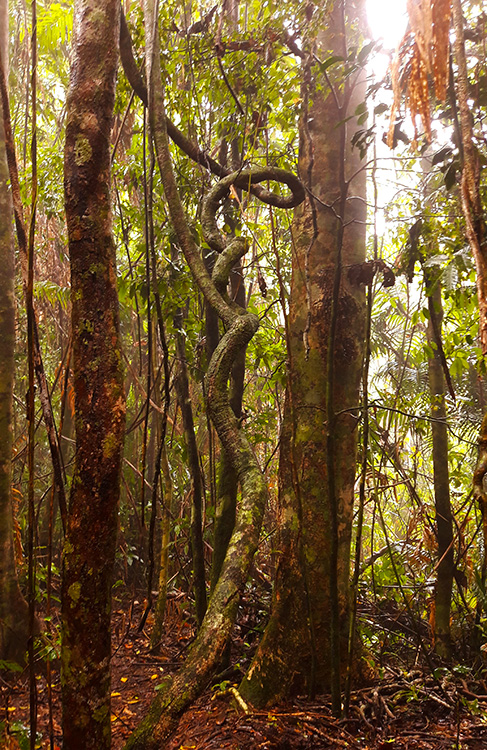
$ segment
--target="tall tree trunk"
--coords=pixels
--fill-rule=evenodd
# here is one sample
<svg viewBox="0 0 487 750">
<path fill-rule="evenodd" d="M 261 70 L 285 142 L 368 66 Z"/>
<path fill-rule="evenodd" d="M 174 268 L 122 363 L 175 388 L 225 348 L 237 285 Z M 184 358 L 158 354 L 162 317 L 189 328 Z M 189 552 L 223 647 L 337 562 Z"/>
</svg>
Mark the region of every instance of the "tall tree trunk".
<svg viewBox="0 0 487 750">
<path fill-rule="evenodd" d="M 9 185 L 9 174 L 6 155 L 2 106 L 0 101 L 0 208 L 0 324 L 0 533 L 0 659 L 22 663 L 25 658 L 28 634 L 28 606 L 20 591 L 15 567 L 13 516 L 11 488 L 12 480 L 12 434 L 15 332 L 15 304 L 14 283 L 15 271 L 12 226 L 12 203 Z M 8 81 L 8 0 L 0 0 L 0 50 L 5 76 Z"/>
<path fill-rule="evenodd" d="M 453 0 L 452 4 L 455 39 L 453 47 L 457 67 L 455 81 L 455 86 L 459 112 L 460 131 L 459 136 L 462 159 L 461 197 L 467 237 L 475 263 L 477 273 L 476 278 L 479 309 L 479 338 L 484 358 L 487 358 L 487 228 L 480 187 L 481 165 L 473 134 L 473 119 L 469 104 L 469 85 L 465 48 L 464 20 L 461 0 Z M 484 479 L 487 474 L 487 413 L 482 420 L 478 442 L 478 457 L 473 478 L 474 493 L 482 513 L 484 558 L 482 568 L 482 580 L 484 585 L 487 577 L 487 494 L 484 488 Z"/>
<path fill-rule="evenodd" d="M 437 531 L 438 559 L 435 592 L 435 613 L 434 626 L 435 648 L 438 654 L 444 658 L 449 658 L 451 651 L 450 628 L 451 601 L 454 570 L 453 527 L 449 485 L 448 444 L 448 432 L 446 406 L 446 390 L 445 377 L 441 357 L 441 328 L 443 315 L 440 277 L 434 278 L 429 269 L 424 269 L 430 314 L 427 331 L 428 342 L 433 345 L 434 355 L 428 362 L 428 375 L 432 420 L 433 459 L 435 510 Z"/>
<path fill-rule="evenodd" d="M 176 344 L 179 363 L 179 370 L 176 381 L 176 385 L 187 446 L 190 472 L 193 486 L 191 509 L 191 540 L 193 564 L 193 585 L 195 600 L 196 615 L 198 626 L 202 623 L 207 607 L 205 564 L 204 558 L 203 524 L 204 491 L 203 479 L 200 466 L 200 458 L 198 449 L 190 394 L 185 339 L 183 333 L 183 314 L 180 308 L 174 318 L 174 324 L 176 331 Z"/>
<path fill-rule="evenodd" d="M 365 259 L 365 173 L 357 151 L 351 150 L 351 139 L 356 127 L 354 118 L 345 122 L 365 96 L 363 70 L 344 77 L 338 64 L 312 79 L 313 54 L 306 63 L 303 97 L 304 116 L 301 123 L 299 173 L 309 190 L 309 198 L 296 210 L 293 226 L 293 267 L 289 316 L 289 371 L 280 448 L 279 487 L 280 556 L 271 619 L 249 671 L 240 688 L 243 696 L 255 705 L 264 705 L 297 690 L 326 691 L 332 686 L 334 709 L 340 709 L 340 657 L 347 653 L 349 594 L 349 565 L 356 455 L 358 404 L 363 357 L 365 322 L 364 288 L 360 278 L 360 265 Z M 338 54 L 346 60 L 348 41 L 357 44 L 353 29 L 364 26 L 365 0 L 336 0 L 325 28 L 319 33 L 316 52 L 321 59 Z"/>
<path fill-rule="evenodd" d="M 160 448 L 161 453 L 160 457 L 162 481 L 163 488 L 161 502 L 161 545 L 159 559 L 158 594 L 154 610 L 154 622 L 151 634 L 151 649 L 156 652 L 160 645 L 163 633 L 164 619 L 167 601 L 167 592 L 169 577 L 169 568 L 170 564 L 169 551 L 172 523 L 170 511 L 173 499 L 172 478 L 166 452 L 165 443 Z"/>
<path fill-rule="evenodd" d="M 116 540 L 120 474 L 125 418 L 125 407 L 121 361 L 114 243 L 112 233 L 110 189 L 110 143 L 118 52 L 120 4 L 117 0 L 76 0 L 70 86 L 68 95 L 65 158 L 65 200 L 70 252 L 76 444 L 76 455 L 63 557 L 62 608 L 62 692 L 64 749 L 69 750 L 101 750 L 110 748 L 110 626 L 112 577 Z"/>
</svg>

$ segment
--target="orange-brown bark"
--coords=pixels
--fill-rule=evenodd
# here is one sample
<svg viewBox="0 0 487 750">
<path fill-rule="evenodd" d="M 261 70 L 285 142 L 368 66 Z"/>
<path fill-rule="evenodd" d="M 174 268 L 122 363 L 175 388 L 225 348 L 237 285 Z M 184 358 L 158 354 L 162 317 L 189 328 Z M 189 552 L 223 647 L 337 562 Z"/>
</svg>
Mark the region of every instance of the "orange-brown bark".
<svg viewBox="0 0 487 750">
<path fill-rule="evenodd" d="M 115 551 L 121 456 L 123 442 L 125 407 L 121 363 L 114 243 L 112 235 L 110 189 L 110 141 L 118 52 L 120 6 L 117 0 L 78 0 L 75 4 L 75 22 L 67 116 L 65 159 L 65 200 L 70 252 L 76 443 L 76 456 L 63 558 L 62 614 L 62 690 L 64 747 L 68 750 L 101 750 L 110 748 L 110 623 L 112 572 Z"/>
</svg>

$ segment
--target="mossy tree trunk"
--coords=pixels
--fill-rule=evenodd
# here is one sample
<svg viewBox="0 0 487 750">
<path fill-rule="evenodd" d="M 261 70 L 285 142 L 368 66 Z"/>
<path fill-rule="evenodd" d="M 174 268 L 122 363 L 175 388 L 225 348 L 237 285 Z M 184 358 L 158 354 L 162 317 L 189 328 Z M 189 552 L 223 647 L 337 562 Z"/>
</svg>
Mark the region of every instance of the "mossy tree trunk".
<svg viewBox="0 0 487 750">
<path fill-rule="evenodd" d="M 65 202 L 70 254 L 76 445 L 75 465 L 69 508 L 67 533 L 63 553 L 62 607 L 62 671 L 63 747 L 67 750 L 101 750 L 110 748 L 110 628 L 112 576 L 116 539 L 121 457 L 125 419 L 125 407 L 119 336 L 119 323 L 114 244 L 112 233 L 110 189 L 110 143 L 118 53 L 120 6 L 118 0 L 77 0 L 75 4 L 70 86 L 68 94 L 65 157 Z"/>
<path fill-rule="evenodd" d="M 365 260 L 365 172 L 358 151 L 351 148 L 351 139 L 357 127 L 354 111 L 365 97 L 364 74 L 359 68 L 346 77 L 338 63 L 325 74 L 318 72 L 313 52 L 323 61 L 333 55 L 348 58 L 347 45 L 361 43 L 357 29 L 364 29 L 365 0 L 337 0 L 305 65 L 299 163 L 299 174 L 309 191 L 307 201 L 296 209 L 293 227 L 293 264 L 289 316 L 288 380 L 280 448 L 279 487 L 280 554 L 271 619 L 249 671 L 239 688 L 245 699 L 256 705 L 267 705 L 296 691 L 327 692 L 331 684 L 335 711 L 340 711 L 340 674 L 344 667 L 348 636 L 349 596 L 349 566 L 361 377 L 364 351 L 365 305 L 361 265 Z"/>
<path fill-rule="evenodd" d="M 9 174 L 6 155 L 2 106 L 0 101 L 0 266 L 2 270 L 0 277 L 0 482 L 0 659 L 22 663 L 25 658 L 28 635 L 28 607 L 19 587 L 15 566 L 12 498 L 11 494 L 12 474 L 12 434 L 15 332 L 15 305 L 14 284 L 15 270 L 12 225 L 13 212 L 9 183 Z M 0 53 L 6 77 L 8 69 L 8 0 L 0 0 Z"/>
</svg>

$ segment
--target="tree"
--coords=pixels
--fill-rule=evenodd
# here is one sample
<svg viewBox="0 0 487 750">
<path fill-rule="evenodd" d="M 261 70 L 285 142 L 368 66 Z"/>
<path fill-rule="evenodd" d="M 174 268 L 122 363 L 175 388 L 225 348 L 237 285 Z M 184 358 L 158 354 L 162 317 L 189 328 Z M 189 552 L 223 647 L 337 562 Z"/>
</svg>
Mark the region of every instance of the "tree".
<svg viewBox="0 0 487 750">
<path fill-rule="evenodd" d="M 360 269 L 365 257 L 365 177 L 358 153 L 353 153 L 344 123 L 336 149 L 336 129 L 361 102 L 364 94 L 362 66 L 352 64 L 350 79 L 340 74 L 325 77 L 330 88 L 325 96 L 305 86 L 306 113 L 303 124 L 301 166 L 311 198 L 295 218 L 293 251 L 294 271 L 289 326 L 291 371 L 281 448 L 281 498 L 286 526 L 273 619 L 241 691 L 254 703 L 271 701 L 294 689 L 327 689 L 330 680 L 329 659 L 338 647 L 346 650 L 348 643 L 348 581 L 356 444 L 355 417 L 336 415 L 338 403 L 342 410 L 357 409 L 364 339 L 364 298 Z M 161 742 L 188 701 L 197 694 L 217 664 L 228 636 L 226 628 L 231 619 L 227 590 L 236 594 L 243 584 L 253 552 L 256 528 L 250 533 L 249 501 L 254 498 L 252 516 L 257 519 L 265 493 L 259 471 L 238 430 L 227 400 L 225 384 L 237 350 L 250 339 L 251 315 L 222 301 L 230 269 L 245 247 L 240 239 L 224 242 L 213 218 L 218 204 L 232 183 L 244 187 L 247 181 L 258 182 L 265 178 L 286 179 L 277 169 L 230 175 L 207 195 L 201 218 L 206 241 L 219 254 L 211 280 L 197 253 L 182 211 L 170 168 L 156 40 L 148 48 L 151 117 L 156 151 L 173 227 L 194 276 L 207 301 L 218 313 L 228 329 L 212 357 L 207 376 L 208 406 L 215 427 L 239 477 L 242 490 L 242 509 L 204 622 L 184 668 L 129 743 L 130 748 L 155 747 Z M 320 39 L 320 54 L 340 53 L 347 59 L 345 29 L 354 29 L 364 4 L 337 4 Z M 153 28 L 152 5 L 146 7 L 146 30 Z M 308 626 L 301 627 L 303 607 L 309 611 Z M 239 562 L 237 546 L 245 542 L 244 557 Z M 310 122 L 325 122 L 327 127 L 317 130 Z M 308 76 L 314 60 L 310 51 L 307 68 Z M 338 331 L 348 334 L 336 345 Z M 339 614 L 344 616 L 345 626 L 337 626 Z M 299 407 L 312 415 L 298 416 Z M 306 537 L 302 548 L 299 539 L 301 532 Z M 280 608 L 285 598 L 286 616 Z M 302 479 L 303 468 L 311 478 Z M 290 637 L 285 634 L 291 618 Z M 317 665 L 318 650 L 324 654 Z M 290 576 L 297 588 L 289 586 Z M 327 414 L 327 429 L 322 415 Z M 322 551 L 331 548 L 329 557 Z"/>
<path fill-rule="evenodd" d="M 446 365 L 429 354 L 442 348 L 456 388 L 458 424 L 476 420 L 472 291 L 460 295 L 445 270 L 442 291 L 436 275 L 441 251 L 455 270 L 464 256 L 461 232 L 451 239 L 456 196 L 437 181 L 431 209 L 424 209 L 424 198 L 397 198 L 399 227 L 384 253 L 413 245 L 409 217 L 445 213 L 434 258 L 416 253 L 407 266 L 423 260 L 427 301 L 398 282 L 393 290 L 380 290 L 374 274 L 385 265 L 376 236 L 373 261 L 365 262 L 365 164 L 361 157 L 376 125 L 368 127 L 363 66 L 371 46 L 362 38 L 364 0 L 335 0 L 318 9 L 299 2 L 243 4 L 228 24 L 228 3 L 216 10 L 178 2 L 145 4 L 145 30 L 138 5 L 119 29 L 122 64 L 133 89 L 148 109 L 144 114 L 122 76 L 116 78 L 118 11 L 112 0 L 78 0 L 66 134 L 66 203 L 71 257 L 77 441 L 63 569 L 63 688 L 65 747 L 109 745 L 109 618 L 123 419 L 120 356 L 127 360 L 128 433 L 116 561 L 117 583 L 141 584 L 128 566 L 144 563 L 144 514 L 151 496 L 146 608 L 140 626 L 148 625 L 160 538 L 159 595 L 151 646 L 165 646 L 170 635 L 161 629 L 166 590 L 179 589 L 187 597 L 180 615 L 194 627 L 195 637 L 180 673 L 160 687 L 149 716 L 128 743 L 130 748 L 161 748 L 182 712 L 224 664 L 233 632 L 248 633 L 237 669 L 253 651 L 252 639 L 265 632 L 240 688 L 245 701 L 262 707 L 289 696 L 332 691 L 334 712 L 340 713 L 343 677 L 355 677 L 354 613 L 350 597 L 373 596 L 373 611 L 408 619 L 418 638 L 402 645 L 405 662 L 429 643 L 421 638 L 437 571 L 436 621 L 438 652 L 460 607 L 472 623 L 470 593 L 457 586 L 452 607 L 452 575 L 475 570 L 474 502 L 460 500 L 469 448 L 456 428 L 447 436 L 444 410 Z M 62 415 L 70 381 L 58 352 L 45 348 L 52 404 Z M 357 442 L 363 438 L 359 517 L 363 515 L 363 558 L 360 553 L 360 522 L 352 523 Z M 36 494 L 50 490 L 43 431 L 37 430 Z M 63 128 L 39 99 L 40 142 L 60 137 Z M 44 290 L 36 283 L 41 342 L 51 341 L 59 320 L 45 315 Z M 48 226 L 48 171 L 40 158 L 39 226 Z M 378 634 L 357 608 L 357 624 L 378 662 L 387 651 L 373 651 Z M 129 27 L 136 43 L 146 38 L 146 85 L 135 62 Z M 38 71 L 60 91 L 51 60 L 45 69 L 41 53 Z M 357 528 L 353 590 L 349 588 L 350 543 Z M 53 3 L 41 16 L 43 27 L 67 9 Z M 110 171 L 119 209 L 112 238 Z M 365 339 L 371 357 L 369 398 L 367 373 L 361 374 Z M 17 435 L 23 432 L 22 389 L 18 384 Z M 115 280 L 122 300 L 121 337 L 118 332 Z M 383 630 L 380 644 L 398 645 L 397 633 Z M 448 506 L 449 481 L 456 529 L 452 535 Z M 26 485 L 20 453 L 14 480 Z M 37 236 L 36 250 L 52 242 L 47 231 Z M 300 181 L 276 165 L 294 169 L 298 153 Z M 461 282 L 474 287 L 467 259 Z M 162 497 L 163 523 L 158 527 L 157 489 Z M 436 481 L 437 531 L 435 544 L 433 475 Z M 115 269 L 117 233 L 124 244 Z M 270 614 L 268 593 L 278 562 Z M 211 599 L 204 601 L 211 564 Z M 182 135 L 168 116 L 202 145 Z M 167 50 L 160 51 L 158 33 L 164 34 Z M 221 481 L 217 487 L 214 468 L 219 461 Z M 296 208 L 293 222 L 282 208 Z"/>
<path fill-rule="evenodd" d="M 14 534 L 12 500 L 12 425 L 13 411 L 15 328 L 15 299 L 14 288 L 15 270 L 12 225 L 12 200 L 9 188 L 9 174 L 6 154 L 4 120 L 3 115 L 0 124 L 0 262 L 2 270 L 0 277 L 0 336 L 2 343 L 0 357 L 0 658 L 20 663 L 24 663 L 28 634 L 28 607 L 19 587 L 16 570 L 14 546 Z M 0 73 L 7 81 L 8 63 L 8 0 L 0 2 L 0 55 L 3 69 Z M 0 103 L 0 113 L 4 112 Z"/>
<path fill-rule="evenodd" d="M 112 236 L 110 182 L 110 143 L 118 54 L 120 6 L 117 0 L 80 0 L 76 3 L 70 85 L 68 93 L 65 157 L 65 202 L 70 252 L 76 445 L 75 471 L 72 481 L 67 530 L 63 554 L 62 607 L 62 691 L 64 748 L 110 748 L 110 640 L 111 588 L 117 528 L 121 454 L 123 444 L 125 407 L 121 361 L 114 241 Z"/>
<path fill-rule="evenodd" d="M 246 189 L 265 180 L 287 183 L 293 193 L 292 202 L 301 203 L 304 197 L 301 185 L 294 175 L 277 168 L 269 167 L 232 173 L 215 185 L 205 197 L 202 210 L 201 225 L 206 242 L 218 255 L 210 276 L 191 233 L 177 189 L 170 157 L 160 66 L 159 39 L 154 17 L 155 5 L 151 0 L 147 0 L 145 7 L 146 53 L 149 113 L 155 152 L 173 229 L 195 281 L 206 301 L 218 315 L 226 329 L 212 356 L 206 377 L 206 397 L 209 414 L 241 487 L 242 501 L 220 574 L 199 632 L 183 668 L 158 699 L 154 701 L 149 714 L 128 742 L 127 748 L 157 748 L 172 730 L 181 713 L 203 688 L 219 664 L 227 645 L 236 615 L 238 604 L 258 542 L 267 496 L 267 488 L 261 469 L 248 441 L 240 429 L 229 400 L 227 383 L 236 359 L 258 329 L 258 317 L 229 301 L 226 291 L 231 270 L 247 249 L 247 242 L 243 237 L 225 238 L 218 229 L 216 214 L 220 201 L 226 197 L 231 186 Z M 282 199 L 277 195 L 266 193 L 267 200 L 275 205 L 289 204 L 289 199 Z"/>
<path fill-rule="evenodd" d="M 438 547 L 438 561 L 435 591 L 435 610 L 434 631 L 436 651 L 447 659 L 451 653 L 450 622 L 452 589 L 454 573 L 454 561 L 452 515 L 450 499 L 450 488 L 448 458 L 448 432 L 446 404 L 445 360 L 441 335 L 443 313 L 441 293 L 441 280 L 438 273 L 433 274 L 430 269 L 425 268 L 424 273 L 428 296 L 429 318 L 427 333 L 428 341 L 434 352 L 428 363 L 428 376 L 431 405 L 433 449 L 433 463 L 436 527 Z"/>
<path fill-rule="evenodd" d="M 457 68 L 455 80 L 455 88 L 459 111 L 457 135 L 461 149 L 461 201 L 467 237 L 475 263 L 477 274 L 477 289 L 479 312 L 479 334 L 483 357 L 487 358 L 487 250 L 485 241 L 487 230 L 481 188 L 481 165 L 478 148 L 475 143 L 472 113 L 470 109 L 468 93 L 469 83 L 465 45 L 464 18 L 460 0 L 452 0 L 453 25 L 455 33 L 454 51 Z M 487 471 L 487 414 L 481 424 L 478 443 L 478 457 L 473 479 L 474 492 L 481 509 L 483 522 L 484 558 L 482 577 L 484 584 L 487 576 L 487 495 L 483 484 Z"/>
<path fill-rule="evenodd" d="M 336 2 L 323 21 L 314 47 L 310 46 L 305 62 L 299 172 L 307 188 L 308 198 L 296 211 L 293 227 L 293 272 L 287 325 L 289 369 L 280 450 L 279 487 L 280 553 L 271 619 L 251 667 L 239 690 L 255 705 L 266 705 L 297 690 L 326 691 L 332 678 L 335 710 L 340 706 L 339 679 L 348 642 L 349 565 L 356 458 L 359 393 L 364 348 L 365 314 L 363 278 L 359 269 L 365 260 L 365 171 L 358 149 L 352 149 L 352 139 L 357 126 L 354 114 L 365 97 L 364 72 L 349 50 L 360 43 L 365 7 L 363 0 Z"/>
<path fill-rule="evenodd" d="M 391 145 L 396 110 L 402 94 L 406 90 L 408 106 L 414 119 L 420 114 L 427 141 L 432 138 L 430 104 L 444 101 L 448 92 L 450 109 L 458 152 L 458 164 L 461 176 L 460 199 L 466 236 L 475 265 L 479 318 L 479 338 L 483 357 L 487 357 L 487 279 L 486 228 L 481 188 L 482 168 L 473 114 L 469 98 L 469 76 L 466 47 L 465 20 L 461 0 L 432 0 L 422 4 L 411 3 L 408 7 L 411 28 L 406 35 L 412 37 L 412 45 L 403 45 L 394 65 L 393 87 L 395 92 L 395 103 L 391 117 L 389 139 Z M 438 574 L 442 573 L 437 589 L 437 602 L 441 599 L 442 619 L 448 617 L 448 609 L 445 605 L 453 573 L 450 546 L 451 533 L 446 500 L 448 479 L 445 475 L 445 461 L 440 472 L 438 450 L 435 450 L 434 465 L 443 476 L 440 489 L 435 469 L 435 490 L 443 496 L 438 518 L 438 543 L 444 554 L 440 559 Z M 487 416 L 484 416 L 480 427 L 477 461 L 473 476 L 474 494 L 481 510 L 483 523 L 484 551 L 482 578 L 484 587 L 487 573 L 487 496 L 482 482 L 487 472 Z M 433 373 L 439 362 L 431 364 L 430 375 L 440 400 L 441 383 Z M 446 432 L 440 438 L 438 425 L 435 431 L 436 447 L 442 442 L 445 451 Z M 455 34 L 450 53 L 449 35 L 451 25 Z M 430 90 L 428 76 L 434 81 L 434 93 Z M 456 171 L 452 171 L 453 179 L 449 187 L 455 183 Z M 446 620 L 443 620 L 442 631 L 446 633 Z M 485 39 L 481 22 L 478 30 Z"/>
<path fill-rule="evenodd" d="M 428 304 L 428 321 L 426 334 L 429 347 L 428 372 L 428 386 L 431 414 L 433 477 L 435 502 L 436 536 L 438 547 L 438 558 L 435 588 L 434 622 L 433 631 L 436 652 L 445 659 L 450 658 L 452 649 L 450 625 L 454 564 L 453 525 L 450 492 L 447 409 L 447 393 L 456 401 L 450 374 L 445 356 L 442 335 L 442 327 L 444 314 L 442 292 L 442 269 L 432 267 L 434 256 L 438 254 L 438 245 L 434 230 L 433 222 L 425 217 L 416 225 L 423 234 L 425 247 L 419 254 Z M 428 206 L 428 175 L 426 171 L 428 164 L 424 159 L 425 182 L 424 201 Z M 414 245 L 414 232 L 410 231 L 410 240 Z"/>
<path fill-rule="evenodd" d="M 225 450 L 223 450 L 220 457 L 215 502 L 215 521 L 211 577 L 211 591 L 216 586 L 234 527 L 237 507 L 238 484 L 237 475 Z M 245 372 L 246 350 L 244 347 L 237 356 L 232 369 L 231 378 L 230 404 L 237 420 L 241 419 Z M 245 308 L 246 301 L 244 271 L 240 259 L 230 273 L 231 297 L 241 308 Z M 237 170 L 244 164 L 244 155 L 239 152 L 238 139 L 234 138 L 230 144 L 225 136 L 220 147 L 220 159 L 226 167 L 229 158 L 233 169 Z M 207 355 L 210 360 L 219 339 L 218 318 L 212 308 L 208 306 L 206 323 Z M 224 5 L 222 9 L 224 19 L 231 35 L 238 35 L 239 5 L 238 0 L 232 4 Z M 225 209 L 225 220 L 234 235 L 240 220 L 232 215 L 232 207 L 227 205 Z M 214 263 L 214 254 L 210 251 L 206 263 Z"/>
</svg>

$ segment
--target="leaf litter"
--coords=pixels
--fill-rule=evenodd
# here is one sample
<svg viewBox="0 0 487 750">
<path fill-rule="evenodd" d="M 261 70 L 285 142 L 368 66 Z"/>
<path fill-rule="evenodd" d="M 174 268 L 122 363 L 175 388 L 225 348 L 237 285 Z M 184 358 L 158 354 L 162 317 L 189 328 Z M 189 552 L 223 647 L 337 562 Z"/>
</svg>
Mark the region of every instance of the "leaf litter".
<svg viewBox="0 0 487 750">
<path fill-rule="evenodd" d="M 255 710 L 238 699 L 238 681 L 226 680 L 209 688 L 182 716 L 178 728 L 165 745 L 165 750 L 322 750 L 346 748 L 351 750 L 483 750 L 487 745 L 487 685 L 486 680 L 449 673 L 440 680 L 421 668 L 406 670 L 388 666 L 382 669 L 382 677 L 352 692 L 348 718 L 339 720 L 333 717 L 328 696 L 319 696 L 312 700 L 301 697 L 263 711 Z M 114 611 L 111 708 L 112 750 L 121 750 L 130 734 L 146 714 L 163 677 L 174 673 L 183 662 L 187 648 L 194 634 L 192 625 L 178 607 L 169 607 L 164 639 L 156 653 L 151 651 L 148 631 L 137 631 L 143 606 L 133 603 L 128 619 L 125 609 Z M 0 749 L 5 750 L 23 748 L 28 737 L 29 715 L 28 677 L 26 673 L 15 676 L 14 681 L 0 680 Z M 50 720 L 48 683 L 45 668 L 38 676 L 38 749 L 50 749 Z M 55 662 L 52 666 L 52 695 L 51 730 L 54 749 L 62 747 L 59 671 Z M 237 678 L 238 669 L 228 674 Z"/>
</svg>

